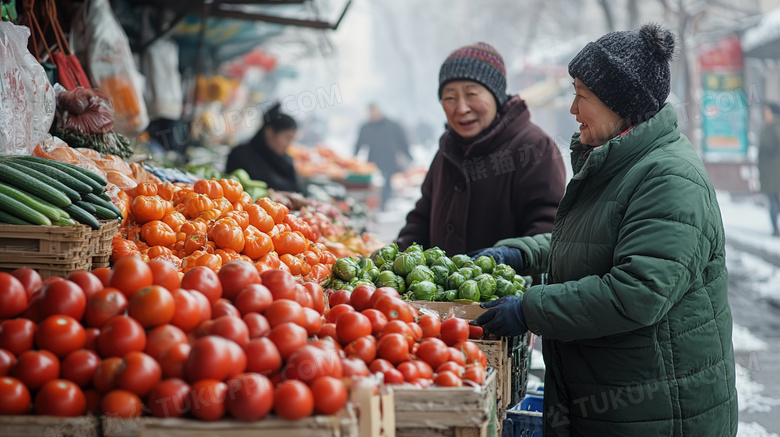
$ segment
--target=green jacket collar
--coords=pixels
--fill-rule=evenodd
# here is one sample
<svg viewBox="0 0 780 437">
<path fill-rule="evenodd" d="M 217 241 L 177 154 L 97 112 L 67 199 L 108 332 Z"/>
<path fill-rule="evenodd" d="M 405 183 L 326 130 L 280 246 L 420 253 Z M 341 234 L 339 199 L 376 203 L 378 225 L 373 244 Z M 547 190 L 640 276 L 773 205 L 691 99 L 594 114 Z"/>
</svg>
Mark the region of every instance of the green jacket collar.
<svg viewBox="0 0 780 437">
<path fill-rule="evenodd" d="M 572 138 L 570 147 L 571 153 L 571 163 L 574 173 L 573 179 L 583 179 L 589 176 L 603 178 L 609 178 L 619 171 L 636 162 L 641 156 L 662 145 L 676 140 L 680 136 L 675 108 L 667 102 L 658 113 L 647 121 L 637 125 L 620 135 L 612 139 L 602 146 L 595 149 L 584 159 L 583 154 L 585 147 L 579 142 L 580 132 L 575 133 Z"/>
</svg>

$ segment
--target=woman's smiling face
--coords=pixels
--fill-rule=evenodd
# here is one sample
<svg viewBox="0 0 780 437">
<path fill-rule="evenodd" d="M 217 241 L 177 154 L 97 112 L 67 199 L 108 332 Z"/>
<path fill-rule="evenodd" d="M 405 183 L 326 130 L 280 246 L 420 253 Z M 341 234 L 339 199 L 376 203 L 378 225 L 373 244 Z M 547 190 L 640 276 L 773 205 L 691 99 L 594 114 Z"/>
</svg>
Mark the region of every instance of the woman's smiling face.
<svg viewBox="0 0 780 437">
<path fill-rule="evenodd" d="M 580 143 L 593 146 L 600 146 L 616 136 L 626 128 L 625 124 L 625 120 L 613 111 L 593 93 L 589 89 L 578 77 L 574 79 L 575 96 L 570 109 L 570 113 L 575 115 L 576 119 L 580 124 Z"/>
<path fill-rule="evenodd" d="M 497 111 L 497 103 L 492 93 L 481 84 L 471 81 L 460 80 L 447 83 L 442 91 L 441 103 L 446 115 L 449 126 L 463 138 L 472 138 L 476 136 L 491 124 L 496 117 Z"/>
</svg>

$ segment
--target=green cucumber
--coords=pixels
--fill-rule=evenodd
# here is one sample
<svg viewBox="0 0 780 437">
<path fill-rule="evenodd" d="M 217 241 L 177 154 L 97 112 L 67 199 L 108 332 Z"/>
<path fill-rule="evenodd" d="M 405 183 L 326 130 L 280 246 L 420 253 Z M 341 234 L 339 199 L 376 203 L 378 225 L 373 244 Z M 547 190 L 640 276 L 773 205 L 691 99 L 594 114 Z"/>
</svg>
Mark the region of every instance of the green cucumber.
<svg viewBox="0 0 780 437">
<path fill-rule="evenodd" d="M 100 205 L 96 204 L 90 204 L 96 211 L 94 215 L 100 220 L 111 220 L 121 218 L 121 216 L 117 218 L 117 214 L 113 211 Z"/>
<path fill-rule="evenodd" d="M 31 178 L 33 178 L 63 193 L 73 202 L 80 200 L 80 194 L 64 184 L 36 170 L 26 167 L 20 163 L 9 160 L 4 162 L 4 164 L 26 174 Z"/>
<path fill-rule="evenodd" d="M 3 223 L 15 225 L 32 225 L 32 223 L 25 221 L 5 212 L 0 210 L 0 223 Z"/>
<path fill-rule="evenodd" d="M 33 195 L 11 186 L 0 182 L 0 193 L 4 194 L 30 207 L 43 214 L 51 220 L 55 220 L 61 217 L 69 218 L 68 213 L 61 209 Z"/>
<path fill-rule="evenodd" d="M 64 208 L 70 215 L 72 219 L 73 219 L 80 223 L 87 225 L 96 230 L 100 228 L 100 225 L 96 217 L 86 211 L 75 204 L 69 206 Z"/>
<path fill-rule="evenodd" d="M 88 202 L 81 200 L 76 202 L 75 203 L 75 204 L 87 212 L 93 215 L 97 214 L 96 213 L 96 210 L 93 205 Z"/>
<path fill-rule="evenodd" d="M 52 220 L 52 224 L 58 226 L 77 226 L 78 224 L 77 222 L 72 219 L 68 218 L 60 217 L 60 218 L 56 220 Z"/>
<path fill-rule="evenodd" d="M 12 167 L 4 162 L 0 162 L 0 181 L 25 191 L 53 204 L 58 207 L 62 208 L 72 204 L 71 199 L 63 193 L 24 172 Z"/>
<path fill-rule="evenodd" d="M 102 199 L 108 202 L 112 202 L 112 198 L 111 197 L 108 193 L 104 192 L 101 193 L 96 195 Z"/>
<path fill-rule="evenodd" d="M 97 195 L 104 190 L 107 183 L 107 181 L 99 175 L 89 170 L 74 164 L 64 162 L 52 159 L 30 156 L 24 156 L 18 158 L 50 165 L 86 183 L 88 179 L 94 182 L 93 190 Z"/>
<path fill-rule="evenodd" d="M 51 221 L 46 216 L 21 202 L 18 201 L 7 195 L 0 193 L 0 210 L 1 210 L 18 218 L 35 225 L 44 225 L 51 226 Z"/>
<path fill-rule="evenodd" d="M 122 219 L 124 218 L 122 213 L 116 205 L 109 201 L 106 201 L 100 196 L 91 193 L 83 196 L 82 197 L 83 200 L 88 202 L 95 206 L 99 206 L 105 209 L 112 211 L 114 216 L 110 218 L 118 218 Z"/>
<path fill-rule="evenodd" d="M 40 172 L 62 183 L 77 192 L 83 194 L 93 192 L 93 186 L 82 181 L 52 166 L 34 161 L 23 159 L 14 159 L 10 161 Z M 88 180 L 93 183 L 95 181 Z"/>
</svg>

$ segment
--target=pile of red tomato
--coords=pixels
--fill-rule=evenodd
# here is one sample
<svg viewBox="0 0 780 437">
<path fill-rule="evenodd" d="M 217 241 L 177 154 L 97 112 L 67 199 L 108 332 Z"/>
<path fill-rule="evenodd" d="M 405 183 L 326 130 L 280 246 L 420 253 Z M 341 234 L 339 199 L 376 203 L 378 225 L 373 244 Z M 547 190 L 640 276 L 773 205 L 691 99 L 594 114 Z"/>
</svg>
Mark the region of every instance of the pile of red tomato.
<svg viewBox="0 0 780 437">
<path fill-rule="evenodd" d="M 52 277 L 42 281 L 35 270 L 25 269 L 0 274 L 0 412 L 0 415 L 33 414 L 73 417 L 90 413 L 127 418 L 149 415 L 156 417 L 190 417 L 212 421 L 228 416 L 243 420 L 260 420 L 272 411 L 286 420 L 296 420 L 314 414 L 334 414 L 346 405 L 350 380 L 380 372 L 387 384 L 411 383 L 420 387 L 481 384 L 485 377 L 486 357 L 468 337 L 476 335 L 465 320 L 452 318 L 442 322 L 435 315 L 420 315 L 391 288 L 358 287 L 352 292 L 338 290 L 325 299 L 322 288 L 315 282 L 299 283 L 287 270 L 275 269 L 259 273 L 253 264 L 240 260 L 226 263 L 218 273 L 207 267 L 194 267 L 182 276 L 169 262 L 159 260 L 147 262 L 134 255 L 119 259 L 111 270 L 77 271 L 65 278 Z"/>
</svg>

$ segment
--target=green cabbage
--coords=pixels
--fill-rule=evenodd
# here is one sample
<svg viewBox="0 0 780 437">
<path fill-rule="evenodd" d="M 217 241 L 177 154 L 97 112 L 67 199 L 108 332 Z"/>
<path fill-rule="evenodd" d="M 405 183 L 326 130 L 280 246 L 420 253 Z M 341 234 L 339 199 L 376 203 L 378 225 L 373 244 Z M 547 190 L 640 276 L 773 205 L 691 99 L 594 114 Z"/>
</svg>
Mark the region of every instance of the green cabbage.
<svg viewBox="0 0 780 437">
<path fill-rule="evenodd" d="M 335 277 L 345 281 L 349 281 L 357 275 L 360 269 L 359 265 L 352 257 L 346 257 L 337 259 L 333 267 L 332 271 Z"/>
<path fill-rule="evenodd" d="M 417 253 L 413 252 L 411 253 L 402 253 L 393 261 L 393 271 L 398 275 L 405 277 L 417 266 L 425 262 L 422 252 Z"/>
<path fill-rule="evenodd" d="M 479 289 L 481 299 L 487 299 L 494 295 L 497 287 L 496 279 L 491 276 L 490 274 L 484 273 L 475 278 Z"/>
<path fill-rule="evenodd" d="M 460 268 L 465 264 L 468 262 L 472 262 L 472 259 L 468 256 L 464 254 L 460 254 L 453 256 L 451 259 L 458 268 Z"/>
<path fill-rule="evenodd" d="M 449 276 L 449 272 L 447 268 L 443 266 L 439 265 L 434 265 L 429 269 L 433 272 L 434 278 L 433 282 L 434 282 L 438 285 L 445 285 Z"/>
<path fill-rule="evenodd" d="M 374 260 L 376 265 L 380 267 L 388 263 L 391 264 L 395 259 L 398 253 L 398 249 L 397 244 L 394 243 L 389 245 L 382 247 L 377 253 Z"/>
<path fill-rule="evenodd" d="M 514 284 L 500 276 L 496 278 L 496 295 L 500 297 L 515 295 L 516 291 Z"/>
<path fill-rule="evenodd" d="M 443 250 L 442 250 L 437 247 L 433 247 L 435 248 L 430 248 L 424 251 L 424 255 L 425 261 L 427 266 L 432 266 L 435 261 L 442 257 L 445 257 L 446 255 Z"/>
<path fill-rule="evenodd" d="M 419 265 L 414 267 L 410 273 L 406 277 L 405 281 L 407 286 L 415 282 L 421 282 L 425 281 L 434 282 L 434 274 L 432 270 L 425 266 Z"/>
<path fill-rule="evenodd" d="M 475 301 L 479 301 L 480 297 L 480 292 L 479 287 L 476 281 L 472 280 L 466 280 L 458 289 L 458 299 L 468 300 Z"/>
<path fill-rule="evenodd" d="M 414 283 L 409 287 L 409 291 L 413 294 L 415 300 L 428 301 L 433 301 L 435 298 L 437 293 L 437 289 L 435 284 L 429 281 L 423 281 Z"/>
<path fill-rule="evenodd" d="M 459 268 L 455 264 L 450 258 L 444 256 L 437 259 L 431 266 L 433 267 L 437 266 L 441 266 L 447 268 L 449 274 L 454 273 Z"/>
<path fill-rule="evenodd" d="M 446 288 L 451 289 L 457 289 L 467 280 L 460 272 L 456 272 L 451 274 L 448 278 Z"/>
<path fill-rule="evenodd" d="M 495 276 L 499 276 L 509 281 L 513 281 L 514 277 L 516 273 L 512 267 L 505 264 L 500 264 L 495 267 L 493 274 Z"/>
<path fill-rule="evenodd" d="M 485 255 L 479 257 L 475 260 L 475 264 L 485 273 L 492 273 L 493 269 L 496 267 L 496 263 L 492 256 L 483 256 Z"/>
</svg>

